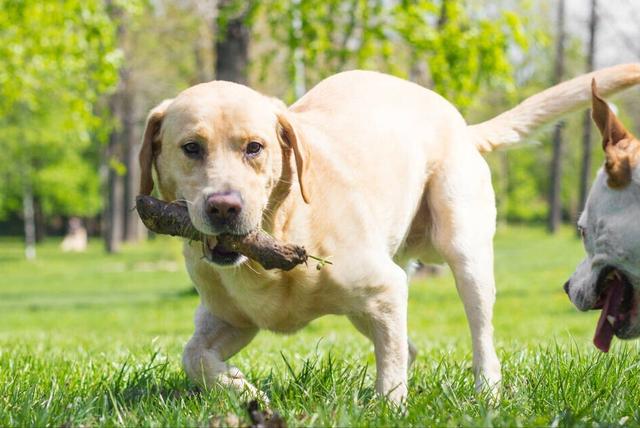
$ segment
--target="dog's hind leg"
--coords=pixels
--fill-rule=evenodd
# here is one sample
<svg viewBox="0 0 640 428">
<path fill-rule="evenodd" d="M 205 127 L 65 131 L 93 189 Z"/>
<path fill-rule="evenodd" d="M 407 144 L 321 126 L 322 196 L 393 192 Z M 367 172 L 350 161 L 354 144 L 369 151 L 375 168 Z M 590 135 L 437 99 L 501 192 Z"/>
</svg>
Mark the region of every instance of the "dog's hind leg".
<svg viewBox="0 0 640 428">
<path fill-rule="evenodd" d="M 205 387 L 210 387 L 217 384 L 230 387 L 241 393 L 246 393 L 252 398 L 257 398 L 267 401 L 266 396 L 247 381 L 241 371 L 235 367 L 228 365 L 225 361 L 250 343 L 258 332 L 258 328 L 241 329 L 234 327 L 212 315 L 204 306 L 200 305 L 196 311 L 195 318 L 195 333 L 184 348 L 183 357 L 184 368 L 189 378 L 196 383 Z"/>
<path fill-rule="evenodd" d="M 453 271 L 458 292 L 463 302 L 471 333 L 473 353 L 473 363 L 476 389 L 480 390 L 489 387 L 490 391 L 496 393 L 501 379 L 500 364 L 494 348 L 492 319 L 495 300 L 495 283 L 493 269 L 493 242 L 496 215 L 495 202 L 488 165 L 476 151 L 459 153 L 446 170 L 446 174 L 434 175 L 429 185 L 429 203 L 433 217 L 432 240 L 436 248 L 445 259 Z"/>
</svg>

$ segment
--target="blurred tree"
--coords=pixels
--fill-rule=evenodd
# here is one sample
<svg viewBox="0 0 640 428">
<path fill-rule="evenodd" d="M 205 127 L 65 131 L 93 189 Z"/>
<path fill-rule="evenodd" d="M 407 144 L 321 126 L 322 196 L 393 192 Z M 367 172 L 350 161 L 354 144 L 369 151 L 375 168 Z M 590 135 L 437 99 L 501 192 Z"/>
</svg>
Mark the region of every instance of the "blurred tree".
<svg viewBox="0 0 640 428">
<path fill-rule="evenodd" d="M 513 73 L 508 56 L 509 50 L 515 45 L 522 49 L 527 47 L 520 17 L 512 12 L 501 13 L 497 16 L 481 17 L 470 13 L 469 2 L 462 0 L 385 1 L 381 0 L 269 0 L 261 2 L 249 17 L 259 40 L 265 32 L 275 42 L 273 47 L 262 52 L 259 63 L 262 71 L 271 70 L 275 59 L 284 56 L 283 63 L 288 81 L 293 82 L 285 96 L 290 101 L 300 95 L 296 87 L 304 87 L 336 72 L 351 68 L 377 69 L 407 78 L 415 68 L 416 61 L 425 60 L 434 89 L 462 109 L 469 105 L 480 88 L 486 85 L 513 92 Z M 263 74 L 262 78 L 271 77 Z"/>
<path fill-rule="evenodd" d="M 561 220 L 561 194 L 563 151 L 563 146 L 562 131 L 565 123 L 561 121 L 555 125 L 553 140 L 553 152 L 550 169 L 551 173 L 551 178 L 549 196 L 548 232 L 552 233 L 556 232 Z M 560 83 L 564 79 L 565 59 L 565 40 L 566 36 L 565 27 L 565 0 L 559 0 L 557 12 L 556 51 L 556 55 L 553 80 L 554 84 Z"/>
<path fill-rule="evenodd" d="M 226 80 L 248 85 L 248 72 L 249 52 L 250 30 L 246 22 L 256 1 L 218 0 L 217 36 L 215 40 L 215 78 L 219 80 Z"/>
<path fill-rule="evenodd" d="M 116 40 L 123 56 L 119 69 L 119 82 L 109 101 L 109 108 L 114 121 L 103 158 L 106 162 L 107 176 L 107 195 L 105 203 L 103 230 L 105 241 L 105 249 L 110 253 L 117 252 L 122 241 L 134 242 L 139 240 L 144 229 L 133 207 L 138 188 L 139 171 L 137 156 L 139 137 L 136 131 L 136 118 L 135 105 L 138 94 L 132 75 L 130 57 L 134 54 L 129 47 L 128 42 L 131 37 L 129 33 L 133 23 L 146 9 L 144 1 L 130 1 L 126 2 L 110 0 L 106 0 L 107 12 L 116 27 Z"/>
<path fill-rule="evenodd" d="M 554 27 L 549 25 L 557 15 L 557 2 L 545 0 L 535 2 L 535 13 L 526 12 L 532 3 L 520 0 L 483 1 L 481 9 L 512 10 L 521 17 L 529 41 L 527 50 L 510 49 L 509 60 L 514 71 L 514 79 L 517 90 L 513 93 L 498 91 L 486 86 L 478 92 L 465 115 L 471 123 L 484 120 L 511 107 L 519 101 L 548 87 L 554 71 L 554 56 L 549 54 L 551 44 L 555 38 Z M 546 127 L 532 137 L 531 142 L 539 143 L 532 146 L 527 144 L 518 149 L 491 154 L 486 157 L 492 169 L 499 211 L 499 219 L 514 222 L 547 223 L 549 210 L 550 166 L 552 155 L 552 136 L 551 127 Z M 560 195 L 562 222 L 574 218 L 578 210 L 578 167 L 580 160 L 580 145 L 569 140 L 563 148 L 563 163 L 574 167 L 564 168 L 560 178 L 562 183 Z M 584 45 L 579 33 L 570 31 L 575 27 L 568 27 L 565 44 L 565 79 L 584 73 Z M 581 123 L 576 115 L 570 115 L 565 118 L 565 135 L 572 136 L 580 133 Z M 594 154 L 594 165 L 601 161 L 600 152 Z M 576 17 L 570 13 L 567 18 L 570 24 Z"/>
<path fill-rule="evenodd" d="M 591 132 L 592 127 L 591 114 L 591 110 L 587 109 L 584 113 L 583 120 L 582 162 L 581 166 L 580 183 L 580 191 L 579 210 L 582 211 L 585 206 L 590 184 L 591 177 L 592 153 L 593 148 Z M 589 40 L 587 50 L 586 72 L 591 72 L 594 68 L 595 58 L 596 34 L 598 17 L 597 12 L 597 0 L 591 0 L 589 27 Z"/>
<path fill-rule="evenodd" d="M 261 91 L 293 101 L 323 78 L 342 70 L 356 68 L 374 69 L 409 78 L 435 90 L 457 105 L 471 122 L 486 119 L 548 86 L 554 63 L 548 48 L 554 33 L 550 24 L 557 2 L 521 0 L 263 0 L 135 0 L 42 2 L 0 0 L 0 182 L 0 217 L 20 212 L 27 218 L 56 214 L 94 216 L 104 207 L 103 220 L 113 204 L 120 226 L 119 239 L 135 236 L 136 215 L 127 210 L 137 190 L 137 152 L 145 117 L 150 108 L 186 87 L 215 77 L 245 82 Z M 499 153 L 486 157 L 493 168 L 501 217 L 514 221 L 545 221 L 548 211 L 549 168 L 553 151 L 549 133 L 542 132 L 540 147 Z M 561 218 L 568 219 L 579 211 L 577 168 L 567 168 L 561 175 Z M 583 45 L 569 25 L 566 46 L 566 77 L 584 72 Z M 567 144 L 564 148 L 564 163 L 579 165 L 581 159 L 580 144 Z M 567 118 L 566 135 L 579 134 L 583 124 L 574 116 Z M 114 5 L 122 10 L 121 16 L 109 16 L 107 8 Z M 595 151 L 592 166 L 601 161 L 601 151 Z M 114 110 L 110 120 L 105 113 Z"/>
<path fill-rule="evenodd" d="M 215 78 L 215 72 L 213 71 L 215 67 L 215 36 L 217 28 L 217 18 L 219 15 L 219 6 L 217 0 L 190 0 L 193 14 L 200 18 L 200 22 L 195 24 L 197 29 L 197 33 L 194 38 L 193 43 L 193 48 L 195 64 L 195 74 L 193 84 L 207 82 Z"/>
<path fill-rule="evenodd" d="M 112 20 L 117 25 L 117 43 L 122 57 L 119 70 L 119 84 L 108 100 L 114 124 L 102 156 L 105 175 L 105 208 L 103 212 L 105 248 L 108 252 L 117 252 L 121 241 L 135 242 L 145 235 L 146 228 L 142 227 L 137 214 L 132 208 L 139 184 L 139 168 L 137 158 L 144 123 L 149 109 L 165 98 L 171 97 L 186 87 L 212 78 L 213 61 L 212 36 L 215 13 L 215 0 L 186 0 L 182 1 L 160 0 L 151 2 L 143 0 L 129 1 L 113 0 L 107 3 Z"/>
<path fill-rule="evenodd" d="M 0 115 L 0 160 L 3 166 L 3 184 L 0 188 L 0 215 L 22 206 L 25 225 L 26 255 L 29 259 L 35 257 L 34 241 L 35 237 L 34 198 L 40 202 L 43 212 L 80 215 L 94 215 L 100 208 L 99 179 L 96 173 L 98 160 L 94 142 L 104 139 L 105 112 L 95 107 L 100 95 L 110 90 L 116 81 L 116 70 L 119 58 L 115 48 L 113 27 L 101 0 L 34 1 L 20 1 L 0 0 Z"/>
<path fill-rule="evenodd" d="M 267 80 L 273 76 L 272 71 L 280 66 L 275 60 L 280 60 L 283 69 L 275 74 L 285 76 L 287 82 L 284 97 L 287 101 L 292 101 L 302 95 L 309 86 L 332 74 L 351 68 L 373 69 L 390 72 L 397 75 L 407 75 L 396 63 L 401 63 L 403 56 L 400 50 L 394 58 L 394 45 L 399 41 L 397 35 L 392 35 L 393 3 L 379 0 L 272 0 L 260 2 L 251 17 L 256 38 L 262 40 L 267 36 L 275 42 L 259 55 L 258 62 L 261 71 L 260 80 Z"/>
<path fill-rule="evenodd" d="M 119 70 L 119 84 L 109 100 L 109 110 L 115 122 L 109 136 L 103 159 L 106 163 L 107 176 L 105 208 L 103 212 L 103 233 L 105 241 L 105 250 L 109 253 L 114 253 L 118 251 L 122 242 L 125 219 L 124 181 L 123 176 L 128 172 L 127 167 L 123 162 L 125 155 L 125 142 L 121 140 L 124 133 L 121 128 L 129 123 L 126 119 L 126 107 L 131 104 L 126 101 L 132 95 L 127 90 L 127 78 L 128 72 L 126 63 L 121 63 Z M 106 0 L 107 12 L 116 26 L 116 43 L 121 45 L 127 30 L 124 20 L 125 12 L 122 7 L 111 0 Z"/>
<path fill-rule="evenodd" d="M 498 88 L 508 93 L 514 93 L 514 72 L 509 55 L 512 48 L 527 49 L 529 42 L 524 34 L 522 21 L 518 14 L 510 11 L 501 12 L 496 16 L 472 16 L 473 9 L 469 7 L 468 2 L 460 0 L 442 0 L 438 2 L 422 0 L 418 1 L 403 1 L 396 5 L 394 11 L 394 25 L 403 41 L 411 47 L 414 58 L 425 58 L 433 85 L 435 91 L 442 95 L 464 111 L 472 102 L 482 86 Z"/>
</svg>

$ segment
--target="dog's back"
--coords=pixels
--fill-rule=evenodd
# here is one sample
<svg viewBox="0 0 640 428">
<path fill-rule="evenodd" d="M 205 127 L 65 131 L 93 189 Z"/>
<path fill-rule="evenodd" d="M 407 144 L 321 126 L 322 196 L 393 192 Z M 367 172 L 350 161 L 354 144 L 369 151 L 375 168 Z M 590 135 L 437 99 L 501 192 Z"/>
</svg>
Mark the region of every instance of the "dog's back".
<svg viewBox="0 0 640 428">
<path fill-rule="evenodd" d="M 425 189 L 425 185 L 433 171 L 452 150 L 455 145 L 464 145 L 463 150 L 477 151 L 467 136 L 467 124 L 455 107 L 438 94 L 413 83 L 381 73 L 366 71 L 349 71 L 332 76 L 318 84 L 289 109 L 310 136 L 307 140 L 314 154 L 314 167 L 318 168 L 319 162 L 325 162 L 325 169 L 332 169 L 332 174 L 326 174 L 324 179 L 339 180 L 341 186 L 326 186 L 342 188 L 341 194 L 335 205 L 344 205 L 344 193 L 357 195 L 372 215 L 371 220 L 387 239 L 390 250 L 394 252 L 405 236 Z M 332 195 L 326 195 L 323 200 L 331 199 Z"/>
</svg>

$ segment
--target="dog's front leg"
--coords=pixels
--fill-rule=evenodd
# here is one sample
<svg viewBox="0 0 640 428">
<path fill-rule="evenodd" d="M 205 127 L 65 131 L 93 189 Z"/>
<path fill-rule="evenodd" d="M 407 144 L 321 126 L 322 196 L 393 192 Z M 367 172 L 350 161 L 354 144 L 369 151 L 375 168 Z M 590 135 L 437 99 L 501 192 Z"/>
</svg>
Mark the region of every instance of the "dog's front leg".
<svg viewBox="0 0 640 428">
<path fill-rule="evenodd" d="M 372 341 L 374 340 L 373 336 L 373 332 L 371 330 L 371 323 L 367 317 L 357 316 L 349 316 L 350 320 L 356 329 Z M 408 341 L 408 362 L 407 366 L 409 370 L 415 361 L 417 354 L 417 349 L 414 345 L 410 339 Z"/>
<path fill-rule="evenodd" d="M 197 384 L 206 387 L 218 384 L 231 387 L 242 393 L 247 393 L 253 398 L 259 398 L 267 402 L 266 396 L 247 381 L 241 371 L 225 362 L 229 358 L 248 345 L 258 332 L 258 328 L 247 328 L 243 329 L 237 328 L 213 316 L 202 304 L 197 310 L 195 316 L 195 333 L 185 347 L 183 355 L 183 364 L 188 377 Z"/>
<path fill-rule="evenodd" d="M 382 291 L 368 298 L 366 304 L 367 312 L 349 315 L 353 324 L 364 334 L 371 339 L 374 345 L 377 372 L 376 389 L 378 393 L 397 403 L 401 402 L 407 396 L 407 375 L 410 358 L 410 347 L 407 335 L 407 294 L 406 276 L 402 269 L 394 267 L 394 274 L 389 276 L 389 282 L 381 287 Z"/>
</svg>

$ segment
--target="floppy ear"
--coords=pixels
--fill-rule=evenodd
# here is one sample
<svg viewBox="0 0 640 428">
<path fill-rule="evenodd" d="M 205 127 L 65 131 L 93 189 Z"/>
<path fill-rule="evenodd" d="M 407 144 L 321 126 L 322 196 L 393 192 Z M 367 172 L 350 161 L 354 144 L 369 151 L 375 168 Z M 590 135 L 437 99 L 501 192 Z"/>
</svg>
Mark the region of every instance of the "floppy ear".
<svg viewBox="0 0 640 428">
<path fill-rule="evenodd" d="M 166 110 L 169 105 L 173 100 L 168 98 L 151 110 L 148 116 L 144 133 L 142 144 L 139 155 L 140 173 L 140 195 L 150 195 L 154 186 L 152 172 L 154 157 L 158 154 L 160 147 L 160 143 L 159 136 L 162 123 Z"/>
<path fill-rule="evenodd" d="M 307 204 L 310 202 L 309 193 L 308 178 L 309 152 L 300 138 L 300 135 L 296 133 L 290 122 L 284 113 L 282 112 L 277 114 L 279 126 L 278 132 L 280 137 L 286 145 L 292 149 L 294 154 L 298 179 L 301 192 L 303 199 Z"/>
<path fill-rule="evenodd" d="M 633 135 L 627 130 L 609 107 L 606 101 L 599 96 L 594 78 L 592 81 L 592 117 L 600 131 L 603 138 L 603 148 L 606 156 L 605 165 L 605 169 L 609 177 L 608 182 L 609 186 L 613 188 L 620 188 L 624 187 L 631 182 L 632 176 L 632 170 L 635 165 L 638 153 L 638 148 Z"/>
</svg>

